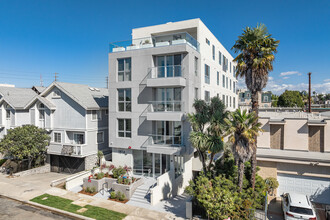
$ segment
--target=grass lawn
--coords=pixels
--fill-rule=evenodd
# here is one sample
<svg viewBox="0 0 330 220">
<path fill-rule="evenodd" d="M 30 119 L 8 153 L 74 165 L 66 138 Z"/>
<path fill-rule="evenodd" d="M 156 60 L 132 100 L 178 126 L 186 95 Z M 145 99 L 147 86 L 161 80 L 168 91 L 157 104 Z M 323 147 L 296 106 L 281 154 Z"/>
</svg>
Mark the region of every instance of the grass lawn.
<svg viewBox="0 0 330 220">
<path fill-rule="evenodd" d="M 43 194 L 30 200 L 34 202 L 44 205 L 63 210 L 73 213 L 96 219 L 122 219 L 126 217 L 126 214 L 121 213 L 102 208 L 89 205 L 87 205 L 83 207 L 77 205 L 71 204 L 74 201 L 56 196 L 54 196 L 47 194 Z M 82 208 L 86 208 L 88 210 L 82 213 L 79 213 L 76 211 Z M 47 197 L 47 199 L 42 200 L 44 199 L 43 198 Z"/>
</svg>

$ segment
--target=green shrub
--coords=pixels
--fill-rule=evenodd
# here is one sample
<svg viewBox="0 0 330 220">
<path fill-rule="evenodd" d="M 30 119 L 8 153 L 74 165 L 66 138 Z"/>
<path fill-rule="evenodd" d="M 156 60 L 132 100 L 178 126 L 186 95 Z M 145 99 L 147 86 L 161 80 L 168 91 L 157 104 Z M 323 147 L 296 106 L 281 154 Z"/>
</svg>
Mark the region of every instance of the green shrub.
<svg viewBox="0 0 330 220">
<path fill-rule="evenodd" d="M 265 179 L 265 183 L 266 183 L 267 190 L 269 193 L 273 193 L 275 189 L 277 189 L 279 185 L 279 184 L 276 178 L 270 177 L 269 177 Z"/>
<path fill-rule="evenodd" d="M 8 160 L 6 159 L 1 159 L 0 162 L 0 167 Z"/>
<path fill-rule="evenodd" d="M 124 180 L 124 184 L 127 185 L 129 185 L 130 181 L 130 179 L 129 178 L 125 178 Z"/>
<path fill-rule="evenodd" d="M 104 177 L 104 173 L 102 172 L 97 174 L 97 178 L 98 180 L 103 178 Z"/>
<path fill-rule="evenodd" d="M 95 187 L 91 187 L 91 193 L 96 193 L 96 188 Z"/>
<path fill-rule="evenodd" d="M 117 191 L 117 192 L 116 196 L 118 200 L 123 201 L 127 198 L 126 197 L 125 194 L 120 192 L 121 191 Z"/>
<path fill-rule="evenodd" d="M 114 192 L 113 190 L 110 194 L 110 198 L 112 199 L 116 199 L 117 197 L 115 190 Z"/>
<path fill-rule="evenodd" d="M 119 177 L 117 181 L 119 184 L 123 184 L 124 183 L 124 179 L 121 177 Z"/>
<path fill-rule="evenodd" d="M 117 178 L 125 174 L 126 174 L 126 170 L 124 169 L 122 168 L 124 167 L 119 166 L 121 167 L 115 168 L 112 169 L 113 177 L 116 178 Z"/>
<path fill-rule="evenodd" d="M 89 193 L 90 193 L 91 190 L 90 187 L 88 187 L 84 190 Z"/>
</svg>

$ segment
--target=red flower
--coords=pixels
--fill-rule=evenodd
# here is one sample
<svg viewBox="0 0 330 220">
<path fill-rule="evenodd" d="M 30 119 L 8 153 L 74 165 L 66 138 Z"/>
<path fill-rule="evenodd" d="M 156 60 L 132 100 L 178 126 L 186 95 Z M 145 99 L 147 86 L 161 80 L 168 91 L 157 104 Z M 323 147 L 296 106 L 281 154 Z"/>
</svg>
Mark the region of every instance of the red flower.
<svg viewBox="0 0 330 220">
<path fill-rule="evenodd" d="M 131 146 L 129 146 L 128 149 L 131 149 Z"/>
</svg>

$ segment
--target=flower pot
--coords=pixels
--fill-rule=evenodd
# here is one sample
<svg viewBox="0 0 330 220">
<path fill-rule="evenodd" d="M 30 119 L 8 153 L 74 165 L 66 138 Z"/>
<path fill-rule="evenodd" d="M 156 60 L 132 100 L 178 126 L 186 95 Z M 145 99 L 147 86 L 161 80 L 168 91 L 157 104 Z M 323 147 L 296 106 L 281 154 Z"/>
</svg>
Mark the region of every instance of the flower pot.
<svg viewBox="0 0 330 220">
<path fill-rule="evenodd" d="M 116 52 L 125 51 L 125 48 L 123 47 L 115 47 L 117 48 L 113 48 L 113 52 Z"/>
</svg>

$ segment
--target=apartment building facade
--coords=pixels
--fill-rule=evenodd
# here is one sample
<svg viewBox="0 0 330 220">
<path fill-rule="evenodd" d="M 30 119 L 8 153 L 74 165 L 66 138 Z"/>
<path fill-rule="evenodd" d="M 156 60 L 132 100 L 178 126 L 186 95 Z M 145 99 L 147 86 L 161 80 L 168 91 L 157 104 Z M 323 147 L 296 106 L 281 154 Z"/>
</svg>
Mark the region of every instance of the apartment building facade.
<svg viewBox="0 0 330 220">
<path fill-rule="evenodd" d="M 49 87 L 33 87 L 32 89 L 10 88 L 0 87 L 0 93 L 4 94 L 0 107 L 1 120 L 5 126 L 0 133 L 1 137 L 6 134 L 7 130 L 12 128 L 26 124 L 32 124 L 44 129 L 50 134 L 51 141 L 47 151 L 49 155 L 48 161 L 51 166 L 51 171 L 56 172 L 60 172 L 73 173 L 93 168 L 97 161 L 97 150 L 108 151 L 108 90 L 101 88 L 92 88 L 86 85 L 58 82 L 53 82 Z M 18 97 L 14 99 L 11 97 Z"/>
<path fill-rule="evenodd" d="M 237 91 L 238 95 L 238 105 L 240 109 L 247 109 L 247 110 L 251 109 L 252 106 L 251 101 L 251 93 L 249 90 L 245 89 L 240 89 Z M 262 92 L 261 95 L 259 102 L 259 107 L 264 108 L 270 108 L 272 105 L 272 92 L 270 91 L 265 91 L 267 92 Z"/>
<path fill-rule="evenodd" d="M 279 183 L 279 187 L 277 190 L 277 197 L 286 192 L 294 192 L 309 195 L 315 202 L 330 204 L 330 193 L 329 195 L 330 183 L 330 118 L 319 114 L 311 114 L 304 112 L 269 112 L 261 111 L 259 113 L 263 131 L 258 138 L 258 144 L 257 155 L 258 165 L 261 169 L 258 173 L 263 177 L 273 177 L 277 179 Z"/>
<path fill-rule="evenodd" d="M 199 19 L 183 21 L 135 29 L 132 30 L 132 40 L 110 44 L 109 63 L 109 110 L 109 145 L 112 149 L 112 160 L 115 165 L 128 166 L 133 167 L 133 174 L 157 177 L 170 172 L 169 178 L 181 187 L 175 191 L 180 192 L 192 177 L 192 167 L 193 149 L 190 144 L 189 139 L 190 125 L 186 117 L 188 112 L 193 112 L 193 103 L 196 98 L 208 100 L 214 96 L 219 96 L 226 104 L 229 110 L 237 109 L 237 96 L 235 92 L 237 80 L 234 76 L 234 70 L 235 66 L 230 55 L 215 37 Z"/>
</svg>

